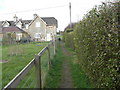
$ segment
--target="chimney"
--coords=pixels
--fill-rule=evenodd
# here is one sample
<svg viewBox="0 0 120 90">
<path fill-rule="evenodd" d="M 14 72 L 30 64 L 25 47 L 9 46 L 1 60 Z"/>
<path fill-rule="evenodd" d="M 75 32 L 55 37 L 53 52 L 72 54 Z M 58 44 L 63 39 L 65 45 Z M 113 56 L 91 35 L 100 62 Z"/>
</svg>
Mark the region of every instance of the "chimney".
<svg viewBox="0 0 120 90">
<path fill-rule="evenodd" d="M 33 19 L 35 19 L 38 15 L 37 14 L 33 14 Z"/>
<path fill-rule="evenodd" d="M 13 18 L 14 18 L 14 22 L 17 22 L 18 20 L 18 16 L 17 18 L 16 13 Z"/>
<path fill-rule="evenodd" d="M 22 21 L 22 18 L 20 18 L 19 21 Z"/>
</svg>

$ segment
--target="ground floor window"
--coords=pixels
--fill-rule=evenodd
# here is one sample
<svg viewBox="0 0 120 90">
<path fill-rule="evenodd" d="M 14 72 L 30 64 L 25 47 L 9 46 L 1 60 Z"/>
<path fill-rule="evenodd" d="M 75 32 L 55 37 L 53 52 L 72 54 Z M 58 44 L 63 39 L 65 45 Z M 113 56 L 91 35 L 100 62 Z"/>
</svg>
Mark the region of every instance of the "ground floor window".
<svg viewBox="0 0 120 90">
<path fill-rule="evenodd" d="M 35 33 L 34 38 L 41 38 L 41 33 Z"/>
<path fill-rule="evenodd" d="M 22 38 L 22 34 L 16 34 L 16 40 L 20 40 Z"/>
</svg>

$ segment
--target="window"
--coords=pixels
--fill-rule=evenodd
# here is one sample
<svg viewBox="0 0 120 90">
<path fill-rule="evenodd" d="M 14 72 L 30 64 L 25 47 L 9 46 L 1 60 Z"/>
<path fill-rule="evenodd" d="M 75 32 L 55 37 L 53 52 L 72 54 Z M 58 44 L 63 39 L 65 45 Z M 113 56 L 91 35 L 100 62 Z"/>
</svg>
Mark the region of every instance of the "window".
<svg viewBox="0 0 120 90">
<path fill-rule="evenodd" d="M 20 40 L 22 38 L 22 34 L 18 33 L 17 35 L 16 33 L 16 40 Z"/>
<path fill-rule="evenodd" d="M 36 22 L 36 27 L 40 27 L 40 22 Z"/>
<path fill-rule="evenodd" d="M 40 38 L 41 34 L 42 33 L 35 33 L 34 37 L 36 38 Z"/>
</svg>

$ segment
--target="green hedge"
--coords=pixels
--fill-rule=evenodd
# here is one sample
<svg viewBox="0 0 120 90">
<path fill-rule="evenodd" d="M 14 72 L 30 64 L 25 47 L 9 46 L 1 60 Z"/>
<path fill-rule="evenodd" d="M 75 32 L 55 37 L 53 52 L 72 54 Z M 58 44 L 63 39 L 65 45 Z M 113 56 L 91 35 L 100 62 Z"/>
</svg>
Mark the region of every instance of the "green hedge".
<svg viewBox="0 0 120 90">
<path fill-rule="evenodd" d="M 67 33 L 64 34 L 64 39 L 67 46 L 71 46 L 71 39 L 73 43 L 79 60 L 79 62 L 82 67 L 86 72 L 86 73 L 94 84 L 96 88 L 97 87 L 100 88 L 104 87 L 111 88 L 116 88 L 120 87 L 120 55 L 119 38 L 119 34 L 118 36 L 119 31 L 120 21 L 118 21 L 120 16 L 120 11 L 119 13 L 120 7 L 120 2 L 112 3 L 108 2 L 110 3 L 103 3 L 97 7 L 97 6 L 95 7 L 87 13 L 83 19 L 74 27 L 74 31 L 71 33 L 73 34 Z"/>
<path fill-rule="evenodd" d="M 64 32 L 63 38 L 63 42 L 64 41 L 66 46 L 70 48 L 74 48 L 73 49 L 75 48 L 73 41 L 74 37 L 74 33 L 72 32 L 66 33 L 68 32 Z"/>
</svg>

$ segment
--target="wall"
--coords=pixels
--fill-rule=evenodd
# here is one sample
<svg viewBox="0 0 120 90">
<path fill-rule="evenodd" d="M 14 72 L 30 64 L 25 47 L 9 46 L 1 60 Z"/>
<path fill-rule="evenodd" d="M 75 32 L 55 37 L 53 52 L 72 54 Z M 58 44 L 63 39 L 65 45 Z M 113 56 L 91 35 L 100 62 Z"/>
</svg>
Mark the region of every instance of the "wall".
<svg viewBox="0 0 120 90">
<path fill-rule="evenodd" d="M 57 26 L 52 25 L 54 26 L 47 26 L 47 32 L 46 30 L 47 36 L 47 41 L 49 41 L 53 39 L 56 35 L 57 28 L 55 27 Z"/>
<path fill-rule="evenodd" d="M 40 40 L 45 41 L 46 40 L 45 36 L 46 38 L 46 24 L 45 24 L 43 20 L 42 22 L 42 19 L 38 17 L 34 20 L 36 21 L 31 22 L 33 23 L 27 28 L 29 28 L 28 33 L 30 34 L 31 38 L 31 40 L 35 40 L 35 34 L 37 33 L 41 33 L 41 38 L 36 39 L 40 41 L 42 41 Z M 40 27 L 36 27 L 36 22 L 40 22 Z"/>
</svg>

